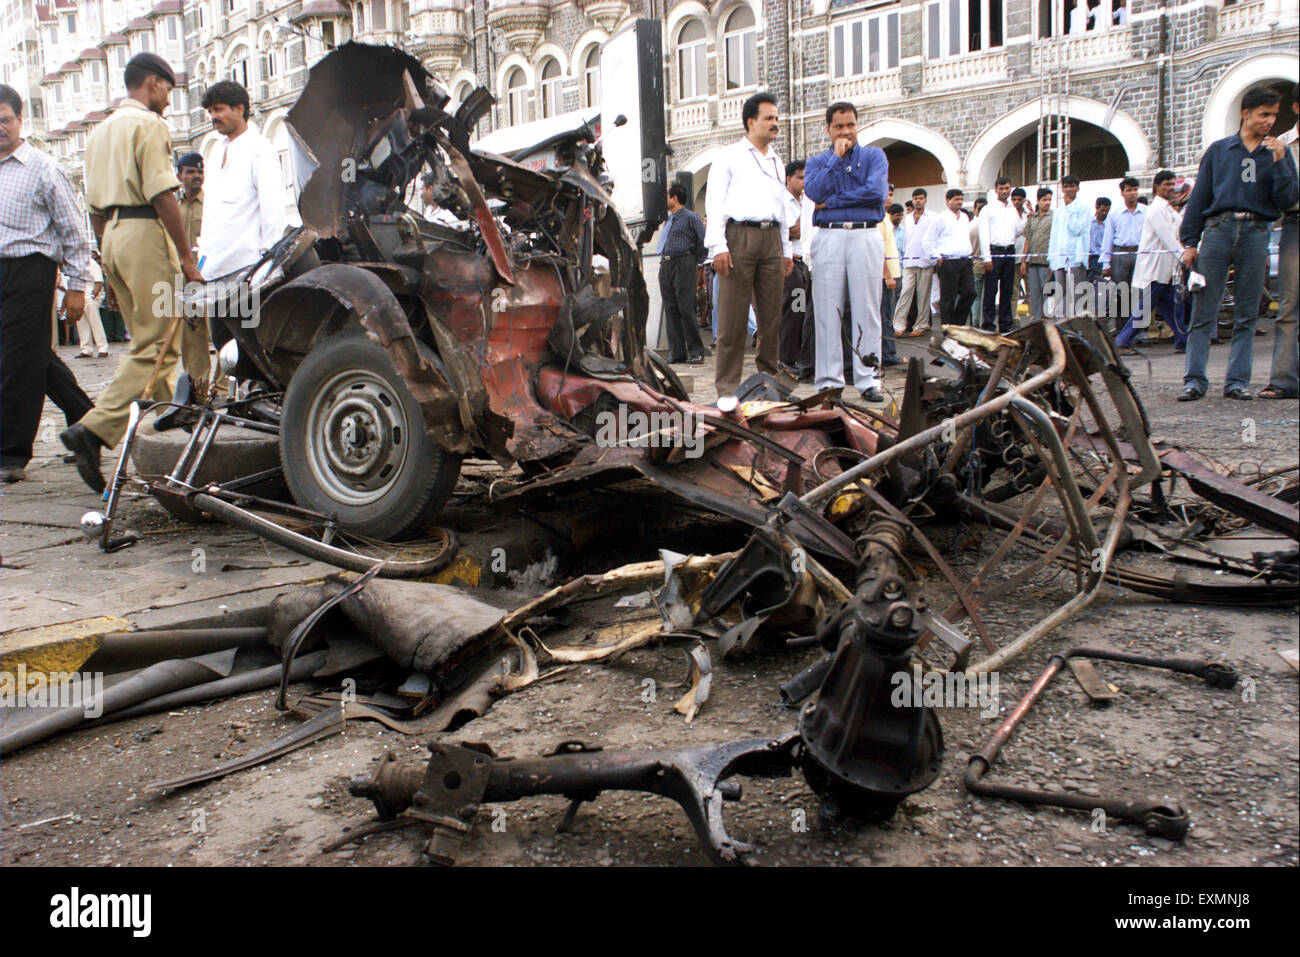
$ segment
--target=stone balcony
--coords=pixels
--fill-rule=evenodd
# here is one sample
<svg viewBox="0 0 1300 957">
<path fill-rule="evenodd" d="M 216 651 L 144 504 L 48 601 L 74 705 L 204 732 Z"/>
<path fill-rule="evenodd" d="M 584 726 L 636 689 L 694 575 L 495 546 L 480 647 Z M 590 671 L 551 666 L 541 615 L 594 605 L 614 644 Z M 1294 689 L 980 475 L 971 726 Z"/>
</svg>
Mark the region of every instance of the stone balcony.
<svg viewBox="0 0 1300 957">
<path fill-rule="evenodd" d="M 488 25 L 494 31 L 504 36 L 512 48 L 529 60 L 542 38 L 551 18 L 551 11 L 547 0 L 490 0 L 487 16 Z"/>
<path fill-rule="evenodd" d="M 410 13 L 410 30 L 415 36 L 414 41 L 406 44 L 407 51 L 420 58 L 437 78 L 446 82 L 458 67 L 468 49 L 465 25 L 465 13 L 455 0 L 411 0 Z"/>
<path fill-rule="evenodd" d="M 1126 26 L 1106 31 L 1058 38 L 1055 42 L 1064 66 L 1071 69 L 1090 69 L 1103 64 L 1114 64 L 1131 56 L 1131 29 Z M 1032 47 L 1032 67 L 1036 73 L 1041 70 L 1046 42 L 1035 42 Z"/>
<path fill-rule="evenodd" d="M 1007 55 L 1003 50 L 972 54 L 949 60 L 924 64 L 922 82 L 924 91 L 957 87 L 969 87 L 1006 81 L 1007 75 Z"/>
<path fill-rule="evenodd" d="M 595 22 L 607 33 L 612 34 L 616 26 L 628 15 L 630 6 L 627 0 L 575 0 L 576 4 L 588 18 Z"/>
<path fill-rule="evenodd" d="M 671 108 L 670 123 L 672 135 L 706 131 L 711 128 L 711 100 L 699 100 L 690 102 L 676 104 Z"/>
<path fill-rule="evenodd" d="M 841 100 L 856 102 L 868 97 L 885 96 L 898 96 L 901 92 L 901 72 L 896 70 L 888 73 L 842 78 L 831 81 L 829 97 L 830 102 Z"/>
<path fill-rule="evenodd" d="M 735 131 L 737 136 L 742 132 L 741 123 L 741 115 L 744 101 L 755 92 L 751 90 L 744 93 L 727 95 L 719 101 L 719 126 L 728 132 Z"/>
<path fill-rule="evenodd" d="M 1236 35 L 1246 33 L 1263 22 L 1266 14 L 1266 0 L 1258 0 L 1250 3 L 1241 2 L 1225 7 L 1218 11 L 1216 23 L 1216 34 L 1219 39 L 1231 39 Z"/>
</svg>

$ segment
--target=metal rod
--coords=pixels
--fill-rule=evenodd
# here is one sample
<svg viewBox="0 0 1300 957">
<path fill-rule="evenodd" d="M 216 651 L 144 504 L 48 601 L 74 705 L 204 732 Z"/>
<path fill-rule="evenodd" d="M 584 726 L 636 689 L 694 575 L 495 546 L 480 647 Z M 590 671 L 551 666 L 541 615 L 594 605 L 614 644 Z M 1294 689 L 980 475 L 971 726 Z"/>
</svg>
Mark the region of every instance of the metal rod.
<svg viewBox="0 0 1300 957">
<path fill-rule="evenodd" d="M 897 458 L 928 446 L 950 429 L 961 429 L 1003 411 L 1014 400 L 1037 390 L 1059 378 L 1066 368 L 1065 351 L 1061 335 L 1052 323 L 1043 323 L 1040 327 L 1048 342 L 1052 357 L 1051 365 L 1040 373 L 983 404 L 968 410 L 950 420 L 927 429 L 871 457 L 806 493 L 801 500 L 805 505 L 814 506 L 828 499 L 840 490 L 875 471 Z"/>
</svg>

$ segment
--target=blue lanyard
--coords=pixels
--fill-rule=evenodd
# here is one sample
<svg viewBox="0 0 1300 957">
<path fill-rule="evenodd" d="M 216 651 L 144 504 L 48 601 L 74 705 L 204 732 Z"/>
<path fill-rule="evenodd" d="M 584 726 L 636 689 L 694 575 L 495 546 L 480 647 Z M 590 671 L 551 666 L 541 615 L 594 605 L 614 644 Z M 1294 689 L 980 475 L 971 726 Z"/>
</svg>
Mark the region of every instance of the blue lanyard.
<svg viewBox="0 0 1300 957">
<path fill-rule="evenodd" d="M 766 178 L 766 169 L 762 162 L 757 158 L 752 149 L 747 151 L 751 157 L 759 167 L 762 173 Z M 779 174 L 779 170 L 775 156 L 769 158 L 773 164 L 773 168 L 777 171 L 773 178 L 779 183 L 783 185 L 782 180 Z"/>
</svg>

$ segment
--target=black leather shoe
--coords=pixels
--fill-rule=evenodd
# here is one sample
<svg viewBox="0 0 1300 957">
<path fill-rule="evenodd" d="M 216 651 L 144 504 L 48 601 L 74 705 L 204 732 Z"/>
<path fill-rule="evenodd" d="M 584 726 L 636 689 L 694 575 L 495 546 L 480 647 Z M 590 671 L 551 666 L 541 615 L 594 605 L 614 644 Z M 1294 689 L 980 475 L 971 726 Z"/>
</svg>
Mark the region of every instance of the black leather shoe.
<svg viewBox="0 0 1300 957">
<path fill-rule="evenodd" d="M 1184 388 L 1177 398 L 1178 401 L 1183 402 L 1195 401 L 1204 397 L 1204 393 L 1197 390 L 1193 387 L 1188 386 Z"/>
<path fill-rule="evenodd" d="M 863 400 L 869 403 L 880 403 L 884 401 L 884 395 L 880 389 L 874 387 L 861 392 Z"/>
<path fill-rule="evenodd" d="M 89 487 L 98 494 L 102 494 L 106 486 L 101 470 L 101 451 L 102 443 L 98 437 L 79 423 L 71 426 L 60 434 L 60 440 L 75 456 L 75 465 L 80 475 Z"/>
<path fill-rule="evenodd" d="M 1242 401 L 1249 401 L 1253 399 L 1253 395 L 1247 390 L 1243 388 L 1237 387 L 1238 388 L 1225 389 L 1223 393 L 1225 398 Z"/>
<path fill-rule="evenodd" d="M 685 362 L 685 364 L 692 365 L 701 365 L 704 363 L 704 359 L 703 355 L 696 355 L 688 358 Z"/>
</svg>

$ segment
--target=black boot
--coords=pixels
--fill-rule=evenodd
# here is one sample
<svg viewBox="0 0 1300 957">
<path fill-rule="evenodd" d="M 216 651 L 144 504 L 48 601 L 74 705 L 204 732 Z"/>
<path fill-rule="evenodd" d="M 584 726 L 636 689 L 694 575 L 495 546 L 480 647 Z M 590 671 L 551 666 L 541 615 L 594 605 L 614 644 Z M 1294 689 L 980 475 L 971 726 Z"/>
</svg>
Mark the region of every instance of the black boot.
<svg viewBox="0 0 1300 957">
<path fill-rule="evenodd" d="M 98 494 L 102 494 L 106 486 L 101 469 L 101 449 L 104 444 L 99 437 L 79 423 L 71 426 L 60 434 L 60 441 L 75 455 L 75 465 L 80 475 L 89 487 Z"/>
</svg>

